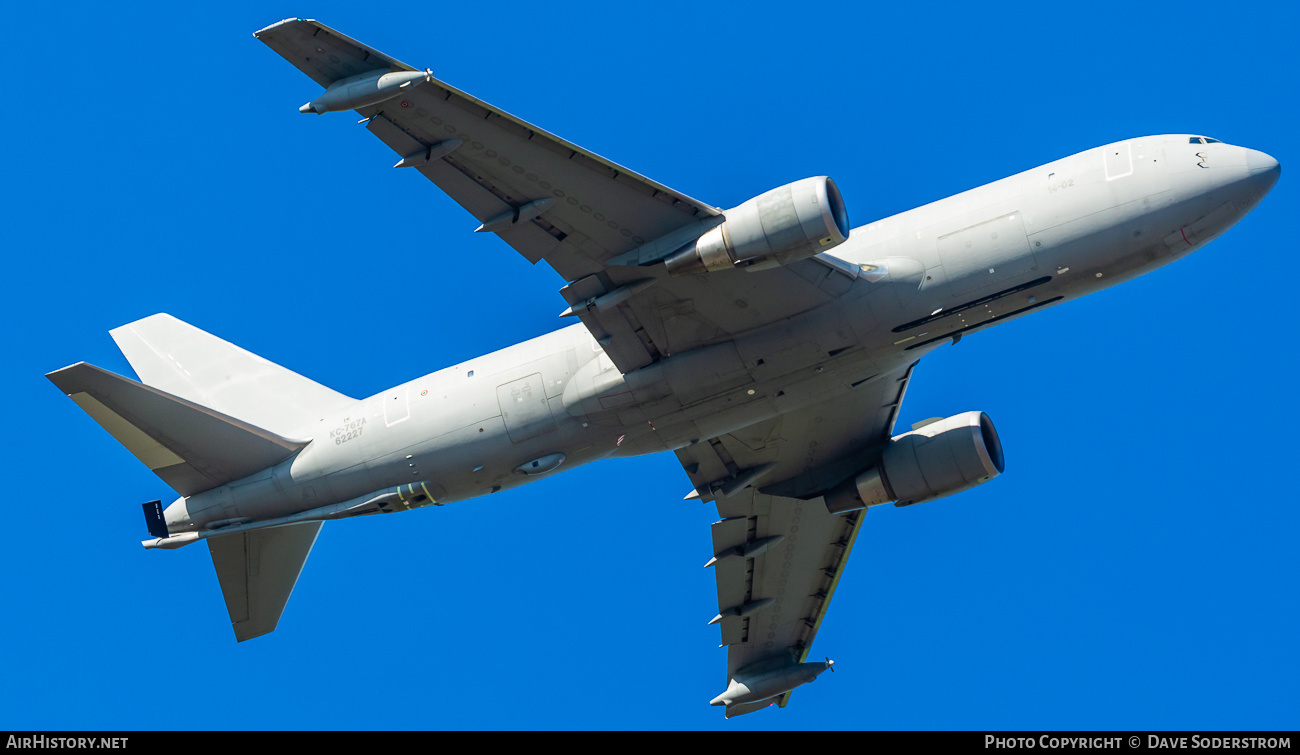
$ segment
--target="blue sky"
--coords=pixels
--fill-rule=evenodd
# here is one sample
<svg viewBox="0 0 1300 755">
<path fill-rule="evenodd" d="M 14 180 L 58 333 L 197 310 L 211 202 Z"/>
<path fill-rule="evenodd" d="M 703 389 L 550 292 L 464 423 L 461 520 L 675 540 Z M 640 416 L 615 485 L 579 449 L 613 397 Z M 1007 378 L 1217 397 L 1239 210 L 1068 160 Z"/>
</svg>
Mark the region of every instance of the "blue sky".
<svg viewBox="0 0 1300 755">
<path fill-rule="evenodd" d="M 1141 279 L 972 337 L 930 355 L 918 366 L 899 424 L 981 408 L 997 422 L 1008 457 L 1006 475 L 961 496 L 922 506 L 871 510 L 812 655 L 834 657 L 837 671 L 798 691 L 789 706 L 728 721 L 706 703 L 725 683 L 708 558 L 713 507 L 680 500 L 690 485 L 672 455 L 597 463 L 477 502 L 325 526 L 276 633 L 236 646 L 206 548 L 146 553 L 140 503 L 171 492 L 42 376 L 79 359 L 131 375 L 107 330 L 162 310 L 355 397 L 560 327 L 559 276 L 525 261 L 417 174 L 391 170 L 393 154 L 346 115 L 299 115 L 319 88 L 250 33 L 292 14 L 315 18 L 525 119 L 701 200 L 725 207 L 806 175 L 833 175 L 857 226 L 1111 140 L 1186 131 L 1268 151 L 1292 171 L 1296 138 L 1297 10 L 1285 3 L 899 4 L 447 4 L 395 9 L 343 2 L 133 5 L 75 3 L 0 8 L 12 62 L 1 135 L 6 276 L 3 389 L 12 400 L 4 443 L 9 490 L 0 540 L 4 617 L 0 724 L 7 728 L 794 728 L 1295 728 L 1300 725 L 1295 470 L 1292 246 L 1296 178 L 1285 176 L 1258 209 L 1209 248 Z"/>
</svg>

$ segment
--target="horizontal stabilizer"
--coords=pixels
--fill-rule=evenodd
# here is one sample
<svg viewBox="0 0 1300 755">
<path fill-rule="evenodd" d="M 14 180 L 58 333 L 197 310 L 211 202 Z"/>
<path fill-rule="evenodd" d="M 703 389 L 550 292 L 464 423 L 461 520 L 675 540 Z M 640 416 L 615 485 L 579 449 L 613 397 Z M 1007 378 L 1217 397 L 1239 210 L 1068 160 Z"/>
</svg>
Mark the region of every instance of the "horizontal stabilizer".
<svg viewBox="0 0 1300 755">
<path fill-rule="evenodd" d="M 143 383 L 281 435 L 292 437 L 304 432 L 326 415 L 352 404 L 354 400 L 167 314 L 156 314 L 112 330 L 111 335 Z"/>
<path fill-rule="evenodd" d="M 225 484 L 278 464 L 307 444 L 307 440 L 290 440 L 237 419 L 83 362 L 48 374 L 48 378 L 156 474 L 181 495 L 188 496 Z"/>
<path fill-rule="evenodd" d="M 207 540 L 237 641 L 241 642 L 274 631 L 321 528 L 322 522 L 304 523 L 211 537 Z"/>
</svg>

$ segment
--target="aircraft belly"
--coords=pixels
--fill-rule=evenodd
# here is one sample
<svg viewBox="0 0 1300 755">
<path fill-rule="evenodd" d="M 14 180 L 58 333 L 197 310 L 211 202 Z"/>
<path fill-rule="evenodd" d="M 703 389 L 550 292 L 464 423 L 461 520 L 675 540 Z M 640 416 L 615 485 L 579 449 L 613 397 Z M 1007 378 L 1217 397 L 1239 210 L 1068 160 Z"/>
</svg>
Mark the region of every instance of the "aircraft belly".
<svg viewBox="0 0 1300 755">
<path fill-rule="evenodd" d="M 509 473 L 505 468 L 510 462 L 503 458 L 510 445 L 501 417 L 493 417 L 469 426 L 451 430 L 412 446 L 395 450 L 369 462 L 372 477 L 382 483 L 379 487 L 429 479 L 446 490 L 439 503 L 489 493 L 494 485 L 493 479 Z"/>
<path fill-rule="evenodd" d="M 619 457 L 676 449 L 702 439 L 735 432 L 845 393 L 862 384 L 914 360 L 915 356 L 907 354 L 868 357 L 869 349 L 854 349 L 832 358 L 824 358 L 820 364 L 751 383 L 742 390 L 724 391 L 691 406 L 664 412 L 655 412 L 653 405 L 644 405 L 638 408 L 650 417 L 649 422 L 629 423 L 628 440 L 616 453 Z M 654 429 L 648 433 L 631 434 L 646 426 Z M 865 299 L 858 306 L 866 307 Z"/>
</svg>

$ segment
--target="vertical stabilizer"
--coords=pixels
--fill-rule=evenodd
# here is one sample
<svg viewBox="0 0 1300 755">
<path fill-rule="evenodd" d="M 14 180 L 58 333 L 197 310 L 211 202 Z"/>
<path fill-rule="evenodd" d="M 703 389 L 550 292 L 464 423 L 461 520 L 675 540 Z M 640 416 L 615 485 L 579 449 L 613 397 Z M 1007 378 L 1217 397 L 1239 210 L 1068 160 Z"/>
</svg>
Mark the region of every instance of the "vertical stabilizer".
<svg viewBox="0 0 1300 755">
<path fill-rule="evenodd" d="M 112 336 L 143 383 L 287 437 L 311 434 L 305 430 L 325 415 L 344 408 L 354 400 L 166 314 L 155 314 L 111 331 Z"/>
</svg>

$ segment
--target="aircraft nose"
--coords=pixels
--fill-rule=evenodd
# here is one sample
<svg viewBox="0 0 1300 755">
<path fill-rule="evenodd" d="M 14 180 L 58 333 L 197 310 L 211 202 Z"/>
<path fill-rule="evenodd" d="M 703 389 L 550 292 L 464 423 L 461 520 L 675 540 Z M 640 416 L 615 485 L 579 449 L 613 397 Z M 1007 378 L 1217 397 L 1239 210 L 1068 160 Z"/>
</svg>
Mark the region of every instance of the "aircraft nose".
<svg viewBox="0 0 1300 755">
<path fill-rule="evenodd" d="M 1264 192 L 1270 191 L 1280 176 L 1280 164 L 1275 158 L 1261 151 L 1251 149 L 1247 149 L 1247 164 L 1250 177 L 1253 181 L 1263 184 L 1262 188 Z"/>
</svg>

